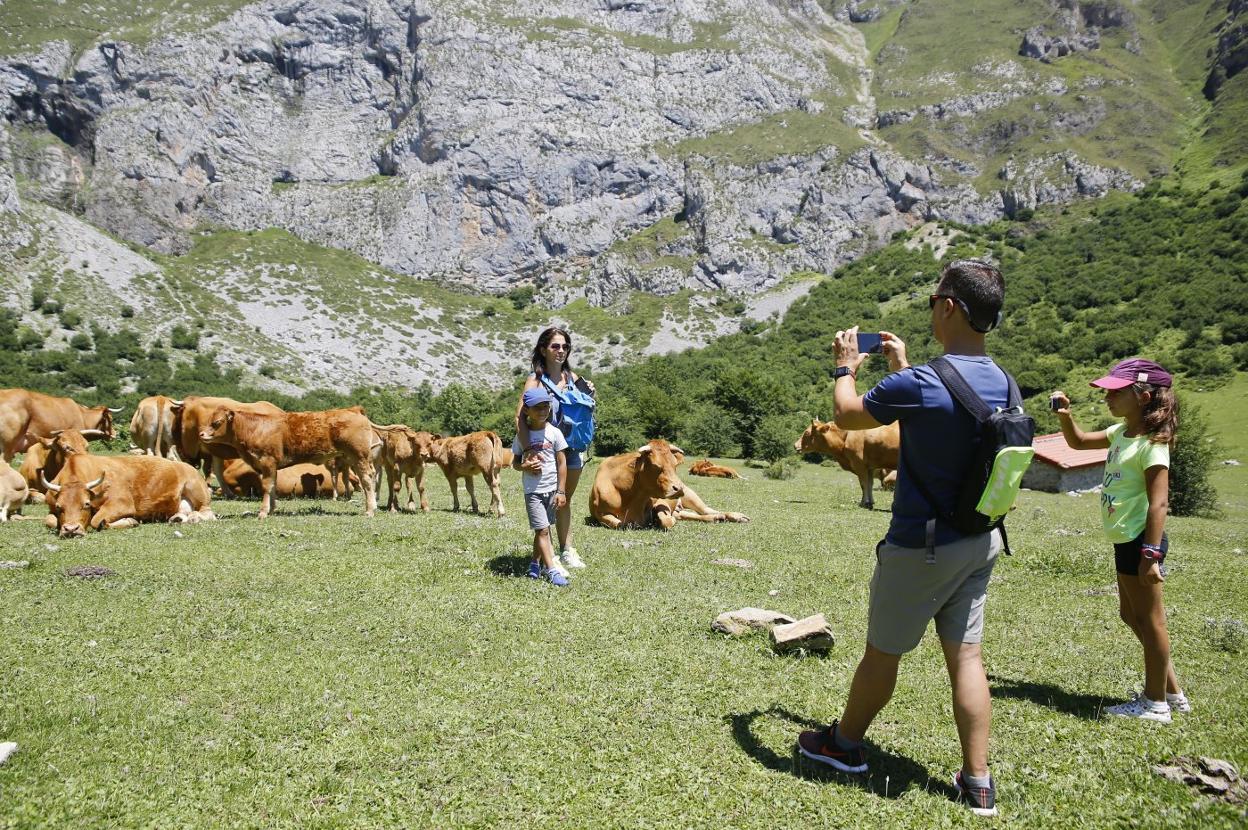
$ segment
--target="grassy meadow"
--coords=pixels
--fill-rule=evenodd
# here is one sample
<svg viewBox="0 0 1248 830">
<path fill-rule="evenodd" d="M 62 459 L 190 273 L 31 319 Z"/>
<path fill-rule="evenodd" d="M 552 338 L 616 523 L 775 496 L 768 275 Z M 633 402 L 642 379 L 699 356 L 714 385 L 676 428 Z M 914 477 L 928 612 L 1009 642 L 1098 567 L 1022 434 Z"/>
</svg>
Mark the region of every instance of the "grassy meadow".
<svg viewBox="0 0 1248 830">
<path fill-rule="evenodd" d="M 981 822 L 950 800 L 949 775 L 960 762 L 945 673 L 933 633 L 904 661 L 898 692 L 869 735 L 872 771 L 861 778 L 836 775 L 793 757 L 796 731 L 837 717 L 862 646 L 873 545 L 888 525 L 888 493 L 871 513 L 857 508 L 856 483 L 840 469 L 804 464 L 795 479 L 775 482 L 746 467 L 747 481 L 691 479 L 710 504 L 752 514 L 751 525 L 680 525 L 672 532 L 613 532 L 576 523 L 577 545 L 590 566 L 565 590 L 523 578 L 529 540 L 516 473 L 504 473 L 505 519 L 451 513 L 445 481 L 430 475 L 431 514 L 359 516 L 359 503 L 285 502 L 282 513 L 260 524 L 253 502 L 218 502 L 221 521 L 186 527 L 152 525 L 58 541 L 34 519 L 0 526 L 0 559 L 29 559 L 28 570 L 0 570 L 0 740 L 16 740 L 21 748 L 0 770 L 0 827 L 544 827 L 957 827 Z M 1222 757 L 1248 769 L 1248 641 L 1215 621 L 1248 619 L 1248 468 L 1227 466 L 1216 472 L 1226 515 L 1221 519 L 1172 519 L 1173 569 L 1166 588 L 1176 664 L 1195 709 L 1169 727 L 1097 717 L 1142 678 L 1142 657 L 1117 615 L 1112 559 L 1098 529 L 1097 498 L 1025 492 L 1010 525 L 1016 553 L 996 568 L 987 617 L 986 657 L 995 696 L 993 760 L 1003 827 L 1243 826 L 1243 809 L 1208 804 L 1152 774 L 1149 766 L 1186 753 Z M 716 614 L 751 604 L 802 616 L 823 611 L 839 641 L 826 657 L 777 657 L 763 635 L 734 640 L 709 630 Z M 1234 405 L 1207 409 L 1238 458 L 1248 462 L 1248 444 L 1231 423 L 1248 391 L 1244 376 L 1216 395 Z M 92 580 L 68 577 L 67 567 L 105 565 L 116 575 Z M 592 464 L 575 502 L 585 515 Z M 750 569 L 713 564 L 717 558 L 747 559 Z"/>
</svg>

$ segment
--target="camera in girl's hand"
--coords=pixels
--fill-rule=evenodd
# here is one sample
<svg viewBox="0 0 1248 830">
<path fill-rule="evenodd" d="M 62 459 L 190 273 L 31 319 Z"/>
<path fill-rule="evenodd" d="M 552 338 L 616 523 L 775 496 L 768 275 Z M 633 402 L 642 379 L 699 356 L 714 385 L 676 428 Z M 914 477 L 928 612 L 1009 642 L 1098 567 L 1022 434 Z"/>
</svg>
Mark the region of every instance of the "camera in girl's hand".
<svg viewBox="0 0 1248 830">
<path fill-rule="evenodd" d="M 1055 412 L 1059 411 L 1062 407 L 1062 401 L 1060 397 L 1055 395 L 1050 398 L 1049 402 L 1051 411 Z"/>
</svg>

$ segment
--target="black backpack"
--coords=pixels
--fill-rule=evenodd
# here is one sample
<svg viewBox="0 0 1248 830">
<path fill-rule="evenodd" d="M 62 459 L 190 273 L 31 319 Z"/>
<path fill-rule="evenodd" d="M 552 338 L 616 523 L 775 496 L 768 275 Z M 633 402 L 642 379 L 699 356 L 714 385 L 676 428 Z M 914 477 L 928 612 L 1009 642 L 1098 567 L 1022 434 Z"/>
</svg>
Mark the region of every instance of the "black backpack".
<svg viewBox="0 0 1248 830">
<path fill-rule="evenodd" d="M 942 512 L 937 501 L 917 474 L 915 466 L 906 453 L 908 473 L 923 497 L 938 514 L 927 522 L 926 534 L 927 562 L 934 562 L 935 524 L 938 518 L 964 535 L 984 534 L 995 528 L 1000 530 L 1005 552 L 1010 553 L 1003 520 L 1017 496 L 1022 476 L 1034 453 L 1032 442 L 1035 431 L 1035 420 L 1024 412 L 1020 393 L 1014 378 L 1002 369 L 1008 384 L 1007 407 L 993 409 L 977 394 L 948 359 L 942 355 L 929 363 L 956 402 L 974 419 L 979 428 L 979 434 L 972 451 L 973 456 L 957 495 L 953 512 Z"/>
</svg>

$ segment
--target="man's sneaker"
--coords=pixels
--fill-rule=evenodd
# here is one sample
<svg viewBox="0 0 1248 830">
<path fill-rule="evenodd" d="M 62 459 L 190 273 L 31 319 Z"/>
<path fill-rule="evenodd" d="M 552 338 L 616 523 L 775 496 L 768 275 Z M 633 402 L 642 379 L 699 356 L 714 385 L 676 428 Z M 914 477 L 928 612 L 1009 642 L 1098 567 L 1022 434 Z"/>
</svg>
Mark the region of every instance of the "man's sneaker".
<svg viewBox="0 0 1248 830">
<path fill-rule="evenodd" d="M 565 587 L 569 585 L 569 579 L 565 574 L 553 568 L 542 569 L 541 574 L 544 577 L 552 584 L 561 587 Z"/>
<path fill-rule="evenodd" d="M 542 578 L 542 569 L 540 563 L 537 561 L 531 561 L 527 571 L 527 577 L 533 579 L 538 579 Z"/>
<path fill-rule="evenodd" d="M 1175 694 L 1166 693 L 1166 702 L 1170 707 L 1172 713 L 1179 713 L 1186 714 L 1191 712 L 1192 708 L 1189 700 L 1183 692 Z"/>
<path fill-rule="evenodd" d="M 957 800 L 964 802 L 975 815 L 985 817 L 993 817 L 997 815 L 997 810 L 995 806 L 995 784 L 989 776 L 989 784 L 986 788 L 966 785 L 963 780 L 962 770 L 955 772 L 953 780 L 953 785 L 957 793 Z"/>
<path fill-rule="evenodd" d="M 575 548 L 567 548 L 560 552 L 559 558 L 562 564 L 568 568 L 585 568 L 586 564 L 580 558 Z"/>
<path fill-rule="evenodd" d="M 848 749 L 842 749 L 835 743 L 834 734 L 838 722 L 834 721 L 830 726 L 822 730 L 803 731 L 799 736 L 797 743 L 799 753 L 812 760 L 827 764 L 841 771 L 849 773 L 864 773 L 868 768 L 864 751 L 861 745 Z"/>
<path fill-rule="evenodd" d="M 1153 701 L 1142 695 L 1140 695 L 1126 702 L 1106 708 L 1104 712 L 1116 716 L 1143 719 L 1163 723 L 1171 723 L 1172 719 L 1170 706 L 1166 703 Z"/>
</svg>

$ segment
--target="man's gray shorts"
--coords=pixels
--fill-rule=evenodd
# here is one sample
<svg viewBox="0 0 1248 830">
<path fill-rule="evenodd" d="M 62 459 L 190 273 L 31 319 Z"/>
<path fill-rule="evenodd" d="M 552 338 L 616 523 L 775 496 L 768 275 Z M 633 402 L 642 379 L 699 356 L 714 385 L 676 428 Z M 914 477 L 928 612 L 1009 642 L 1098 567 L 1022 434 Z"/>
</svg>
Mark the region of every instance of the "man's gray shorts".
<svg viewBox="0 0 1248 830">
<path fill-rule="evenodd" d="M 525 493 L 525 502 L 530 528 L 536 530 L 547 528 L 555 523 L 555 503 L 556 491 L 550 491 L 545 493 Z"/>
<path fill-rule="evenodd" d="M 894 655 L 904 654 L 918 646 L 930 620 L 935 619 L 938 637 L 950 642 L 977 643 L 982 641 L 987 584 L 1001 547 L 1000 532 L 993 531 L 935 547 L 935 563 L 926 563 L 926 548 L 906 548 L 882 542 L 877 546 L 877 565 L 871 582 L 867 641 L 876 649 Z"/>
</svg>

